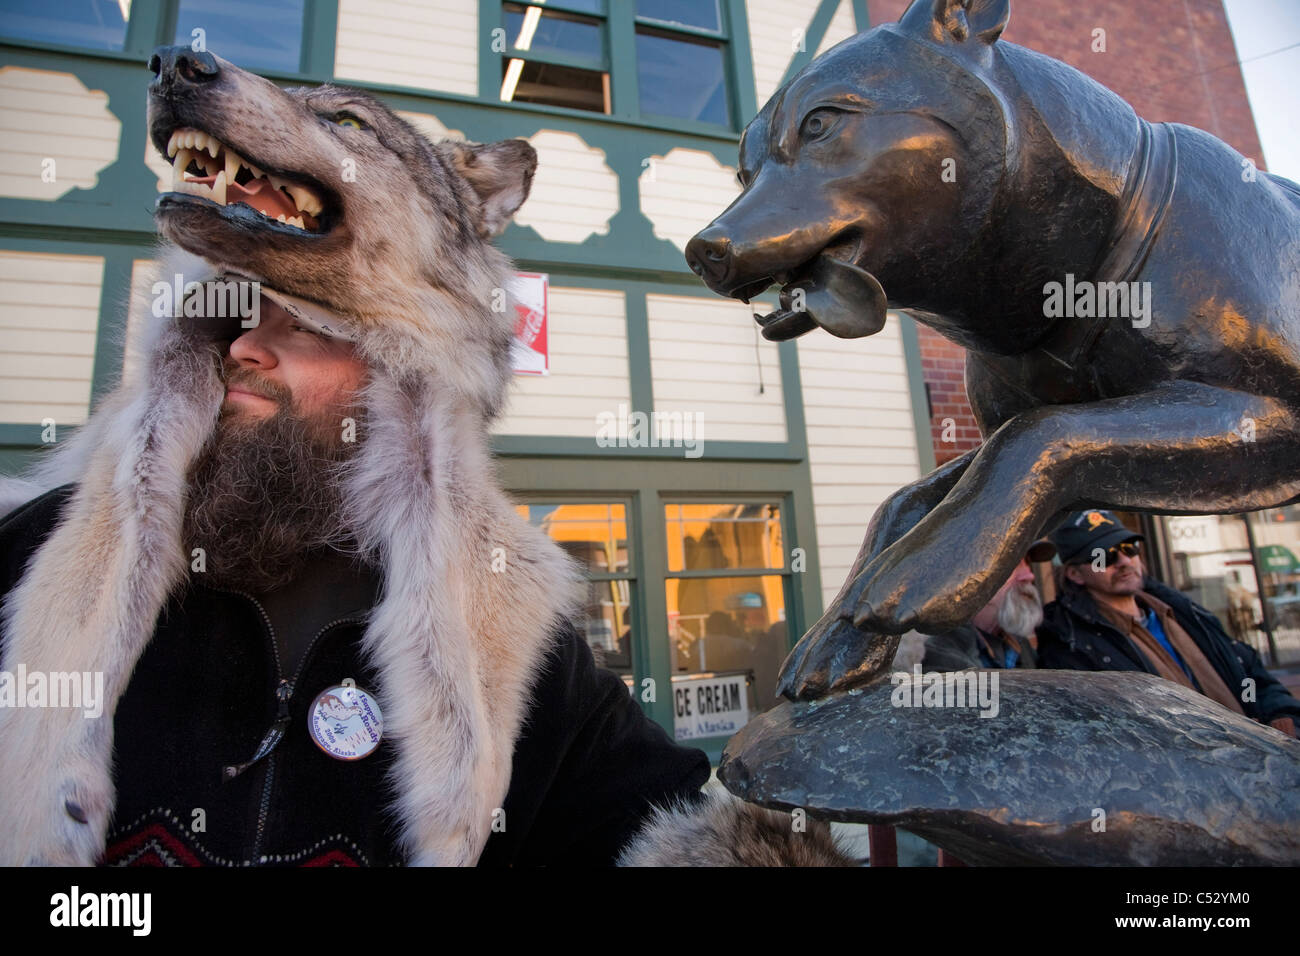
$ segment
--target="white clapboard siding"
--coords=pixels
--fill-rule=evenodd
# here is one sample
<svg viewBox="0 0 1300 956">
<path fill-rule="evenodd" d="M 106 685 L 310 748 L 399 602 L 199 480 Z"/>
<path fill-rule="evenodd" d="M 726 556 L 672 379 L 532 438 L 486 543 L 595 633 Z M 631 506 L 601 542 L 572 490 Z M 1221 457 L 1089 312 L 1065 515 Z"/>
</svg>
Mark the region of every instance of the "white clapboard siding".
<svg viewBox="0 0 1300 956">
<path fill-rule="evenodd" d="M 74 188 L 90 189 L 96 185 L 99 173 L 117 159 L 122 123 L 109 111 L 107 93 L 87 90 L 76 76 L 66 73 L 7 66 L 0 69 L 0 196 L 29 199 L 55 200 Z"/>
<path fill-rule="evenodd" d="M 787 436 L 777 345 L 757 337 L 752 312 L 769 312 L 776 304 L 756 302 L 749 306 L 719 298 L 649 294 L 646 298 L 655 412 L 698 414 L 702 423 L 706 457 L 708 441 L 784 442 Z M 760 395 L 760 362 L 763 391 Z"/>
<path fill-rule="evenodd" d="M 683 252 L 689 239 L 725 209 L 740 192 L 735 168 L 719 163 L 712 153 L 697 150 L 674 148 L 664 156 L 651 156 L 638 180 L 641 210 L 652 223 L 654 235 L 672 242 Z"/>
<path fill-rule="evenodd" d="M 552 286 L 548 294 L 549 375 L 515 375 L 505 415 L 494 424 L 493 432 L 504 435 L 566 436 L 596 438 L 598 415 L 605 412 L 618 416 L 618 405 L 630 403 L 625 300 L 623 292 Z"/>
<path fill-rule="evenodd" d="M 815 54 L 820 55 L 843 40 L 857 33 L 856 21 L 853 13 L 851 0 L 841 0 L 833 15 L 827 30 Z"/>
<path fill-rule="evenodd" d="M 334 73 L 337 78 L 448 92 L 478 96 L 478 3 L 473 0 L 340 0 L 336 39 Z"/>
<path fill-rule="evenodd" d="M 138 361 L 137 352 L 141 345 L 139 338 L 142 333 L 142 326 L 151 308 L 153 300 L 152 285 L 158 278 L 158 263 L 154 259 L 133 259 L 129 300 L 126 309 L 122 374 L 124 379 L 130 378 L 135 370 Z"/>
<path fill-rule="evenodd" d="M 103 257 L 93 256 L 30 253 L 0 250 L 0 423 L 38 424 L 50 417 L 60 425 L 82 423 L 88 414 L 104 267 Z"/>
<path fill-rule="evenodd" d="M 538 165 L 528 198 L 513 218 L 517 224 L 532 228 L 547 241 L 580 243 L 593 234 L 604 235 L 609 233 L 609 220 L 619 209 L 618 178 L 607 165 L 604 151 L 589 146 L 575 133 L 541 129 L 528 140 L 538 153 Z"/>
<path fill-rule="evenodd" d="M 837 339 L 817 329 L 798 339 L 800 374 L 808 435 L 810 466 L 824 602 L 829 602 L 841 587 L 857 555 L 870 520 L 877 506 L 899 487 L 919 477 L 919 462 L 910 392 L 897 316 L 891 315 L 883 330 L 874 336 L 853 340 Z"/>
<path fill-rule="evenodd" d="M 760 109 L 778 88 L 782 77 L 796 52 L 799 39 L 806 31 L 819 5 L 818 0 L 746 0 L 747 17 L 755 76 L 757 104 Z"/>
</svg>

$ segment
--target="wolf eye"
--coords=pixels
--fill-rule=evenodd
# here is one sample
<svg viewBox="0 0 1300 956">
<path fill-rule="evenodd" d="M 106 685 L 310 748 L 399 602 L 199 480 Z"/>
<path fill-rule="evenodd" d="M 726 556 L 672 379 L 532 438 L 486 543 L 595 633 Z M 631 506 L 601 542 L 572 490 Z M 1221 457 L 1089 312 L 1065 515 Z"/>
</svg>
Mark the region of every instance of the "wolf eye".
<svg viewBox="0 0 1300 956">
<path fill-rule="evenodd" d="M 358 129 L 362 129 L 366 128 L 366 124 L 354 115 L 347 113 L 340 113 L 335 116 L 333 120 L 335 124 L 344 127 Z"/>
<path fill-rule="evenodd" d="M 820 108 L 811 112 L 803 121 L 800 132 L 803 138 L 813 140 L 820 138 L 829 132 L 839 122 L 840 111 L 828 108 Z"/>
</svg>

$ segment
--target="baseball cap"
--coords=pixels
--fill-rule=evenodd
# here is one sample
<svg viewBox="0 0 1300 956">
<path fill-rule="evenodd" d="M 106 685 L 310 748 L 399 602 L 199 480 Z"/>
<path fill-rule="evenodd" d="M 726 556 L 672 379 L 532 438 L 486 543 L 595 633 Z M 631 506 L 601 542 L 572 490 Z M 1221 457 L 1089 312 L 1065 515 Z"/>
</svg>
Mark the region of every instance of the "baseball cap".
<svg viewBox="0 0 1300 956">
<path fill-rule="evenodd" d="M 1050 536 L 1060 555 L 1062 563 L 1069 564 L 1089 559 L 1096 548 L 1105 549 L 1125 541 L 1144 540 L 1143 536 L 1130 530 L 1109 510 L 1087 510 L 1074 513 Z"/>
<path fill-rule="evenodd" d="M 1028 561 L 1036 563 L 1050 561 L 1058 552 L 1056 545 L 1051 541 L 1047 539 L 1039 539 L 1032 544 L 1028 549 L 1025 556 Z"/>
</svg>

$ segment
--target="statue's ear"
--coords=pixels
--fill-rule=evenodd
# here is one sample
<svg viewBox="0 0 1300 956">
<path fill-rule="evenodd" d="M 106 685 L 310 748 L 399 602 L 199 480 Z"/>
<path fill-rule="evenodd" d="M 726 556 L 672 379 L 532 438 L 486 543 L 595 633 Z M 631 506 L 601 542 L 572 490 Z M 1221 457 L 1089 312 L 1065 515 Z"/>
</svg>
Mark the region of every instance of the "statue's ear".
<svg viewBox="0 0 1300 956">
<path fill-rule="evenodd" d="M 490 144 L 459 142 L 449 143 L 453 164 L 462 177 L 469 183 L 480 200 L 481 208 L 479 232 L 489 238 L 498 235 L 504 230 L 510 219 L 527 198 L 537 163 L 537 153 L 526 140 L 510 139 Z"/>
<path fill-rule="evenodd" d="M 961 45 L 973 40 L 991 46 L 999 37 L 1005 28 L 1009 18 L 1010 0 L 913 0 L 898 22 L 905 30 L 928 38 L 941 45 Z"/>
</svg>

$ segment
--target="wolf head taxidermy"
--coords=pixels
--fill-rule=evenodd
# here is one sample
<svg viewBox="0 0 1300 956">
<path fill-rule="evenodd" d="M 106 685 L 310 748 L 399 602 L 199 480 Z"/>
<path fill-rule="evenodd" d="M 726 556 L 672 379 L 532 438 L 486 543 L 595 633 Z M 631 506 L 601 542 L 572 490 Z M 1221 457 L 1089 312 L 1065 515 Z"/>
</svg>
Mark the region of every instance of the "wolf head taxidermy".
<svg viewBox="0 0 1300 956">
<path fill-rule="evenodd" d="M 414 863 L 465 864 L 478 859 L 510 780 L 512 753 L 532 678 L 547 651 L 547 636 L 573 605 L 577 578 L 561 548 L 519 516 L 492 476 L 486 425 L 503 407 L 511 372 L 512 327 L 508 313 L 491 307 L 509 281 L 509 261 L 490 244 L 527 196 L 537 158 L 526 141 L 432 144 L 369 95 L 331 87 L 283 90 L 214 56 L 177 47 L 155 53 L 148 116 L 152 145 L 174 162 L 174 182 L 156 203 L 156 225 L 172 247 L 162 257 L 162 275 L 200 283 L 235 274 L 343 319 L 369 372 L 358 394 L 365 433 L 342 483 L 342 505 L 360 546 L 382 569 L 382 591 L 368 619 L 363 648 L 380 675 L 385 735 L 397 746 L 391 780 L 401 844 Z M 67 708 L 4 708 L 0 717 L 0 863 L 89 864 L 99 858 L 114 808 L 112 715 L 166 600 L 191 570 L 184 535 L 188 476 L 219 420 L 225 392 L 222 349 L 236 333 L 210 317 L 155 316 L 150 308 L 139 315 L 134 370 L 38 473 L 43 486 L 77 485 L 63 516 L 5 603 L 5 667 L 103 673 L 106 719 L 90 720 Z M 489 573 L 494 552 L 507 555 L 507 573 Z"/>
</svg>

